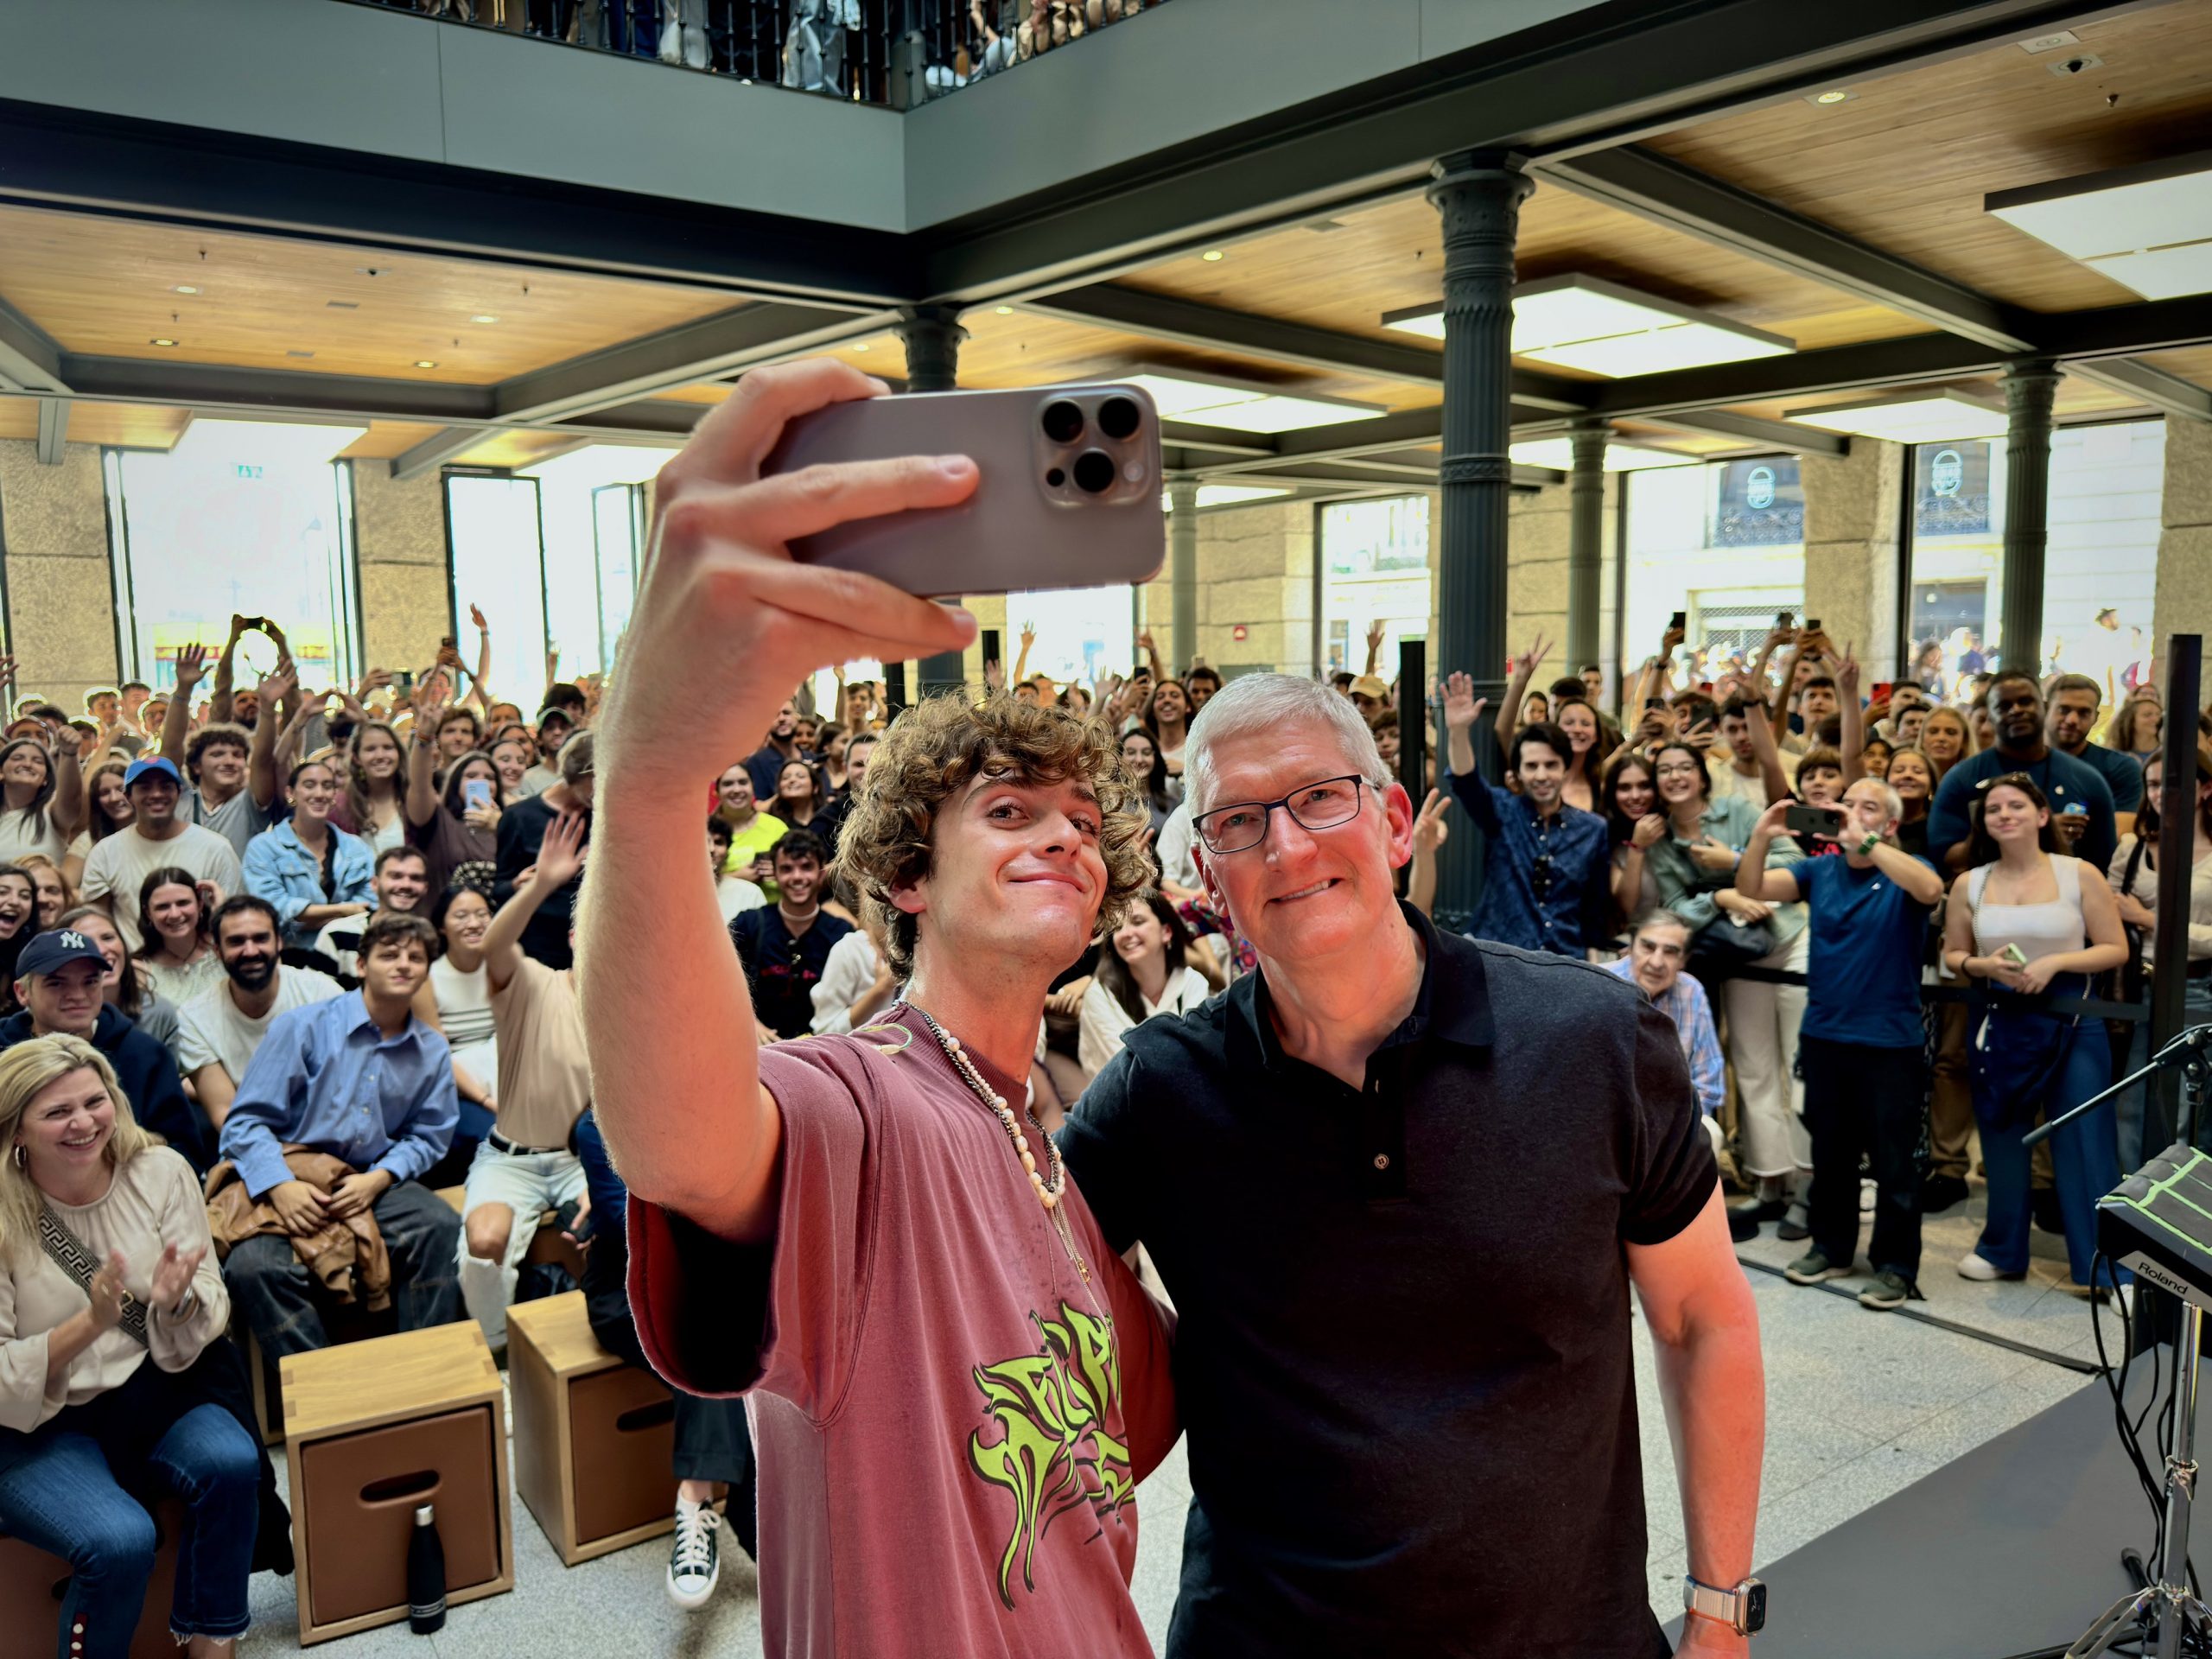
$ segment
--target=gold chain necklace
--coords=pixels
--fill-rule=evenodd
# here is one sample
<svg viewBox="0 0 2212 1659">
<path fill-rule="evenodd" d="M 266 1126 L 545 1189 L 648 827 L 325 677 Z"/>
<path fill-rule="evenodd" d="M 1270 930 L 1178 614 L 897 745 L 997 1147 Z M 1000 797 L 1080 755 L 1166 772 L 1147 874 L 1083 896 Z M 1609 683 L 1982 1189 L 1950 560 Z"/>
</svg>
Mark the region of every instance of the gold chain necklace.
<svg viewBox="0 0 2212 1659">
<path fill-rule="evenodd" d="M 947 1060 L 981 1103 L 996 1117 L 1022 1165 L 1033 1192 L 1051 1220 L 1067 1255 L 1083 1281 L 1088 1284 L 1091 1273 L 1076 1245 L 1060 1202 L 1066 1187 L 1065 1173 L 1055 1145 L 1030 1107 L 1025 1110 L 1046 1145 L 1048 1174 L 1040 1173 L 1015 1116 L 1004 1097 L 994 1090 L 963 1051 L 960 1042 L 925 1011 L 906 1002 L 925 1022 Z"/>
</svg>

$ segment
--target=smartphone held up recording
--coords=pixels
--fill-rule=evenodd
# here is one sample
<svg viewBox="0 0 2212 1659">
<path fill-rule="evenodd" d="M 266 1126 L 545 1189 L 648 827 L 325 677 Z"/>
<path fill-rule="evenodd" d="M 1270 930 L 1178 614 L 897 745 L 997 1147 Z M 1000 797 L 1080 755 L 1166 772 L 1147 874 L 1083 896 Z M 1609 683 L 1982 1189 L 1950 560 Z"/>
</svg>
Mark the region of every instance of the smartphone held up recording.
<svg viewBox="0 0 2212 1659">
<path fill-rule="evenodd" d="M 964 502 L 850 522 L 789 544 L 797 561 L 873 575 L 912 594 L 931 597 L 1138 583 L 1155 576 L 1166 559 L 1159 415 L 1149 396 L 1139 387 L 1103 383 L 1014 390 L 895 395 L 833 404 L 791 421 L 761 467 L 766 476 L 817 465 L 963 454 L 977 463 L 978 484 Z"/>
<path fill-rule="evenodd" d="M 1794 836 L 1808 836 L 1834 840 L 1841 836 L 1845 823 L 1845 815 L 1841 810 L 1801 804 L 1792 804 L 1785 810 L 1783 823 L 1784 831 Z"/>
</svg>

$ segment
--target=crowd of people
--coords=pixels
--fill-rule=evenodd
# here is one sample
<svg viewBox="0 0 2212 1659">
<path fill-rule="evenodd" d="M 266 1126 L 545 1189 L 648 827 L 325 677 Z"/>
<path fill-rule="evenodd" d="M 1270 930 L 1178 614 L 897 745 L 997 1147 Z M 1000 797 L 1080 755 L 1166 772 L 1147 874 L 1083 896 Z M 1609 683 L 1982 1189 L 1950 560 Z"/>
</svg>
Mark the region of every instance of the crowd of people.
<svg viewBox="0 0 2212 1659">
<path fill-rule="evenodd" d="M 2070 1006 L 2094 989 L 2134 1001 L 2161 951 L 2186 952 L 2191 1019 L 2212 1019 L 2212 730 L 2200 719 L 2188 938 L 2157 938 L 2158 710 L 2148 685 L 2108 712 L 2094 680 L 1985 671 L 1958 708 L 1908 681 L 1878 686 L 1816 626 L 1779 626 L 1757 659 L 1715 683 L 1678 683 L 1677 632 L 1607 701 L 1594 666 L 1540 684 L 1542 639 L 1516 658 L 1494 721 L 1465 673 L 1417 689 L 1368 675 L 1232 686 L 1201 661 L 1176 674 L 1141 632 L 1128 674 L 1076 685 L 995 662 L 976 695 L 893 710 L 875 682 L 799 683 L 748 751 L 627 803 L 713 884 L 718 964 L 659 918 L 576 952 L 595 823 L 601 684 L 552 680 L 531 717 L 484 685 L 492 625 L 478 611 L 479 671 L 448 641 L 422 671 L 310 693 L 271 620 L 238 615 L 223 647 L 177 652 L 172 688 L 95 688 L 80 714 L 22 697 L 0 752 L 0 1503 L 10 1530 L 67 1558 L 70 1653 L 122 1653 L 151 1560 L 138 1493 L 175 1490 L 192 1510 L 172 1624 L 192 1655 L 223 1655 L 244 1625 L 251 1511 L 276 1504 L 230 1330 L 250 1329 L 264 1359 L 470 1318 L 498 1351 L 512 1302 L 534 1287 L 524 1261 L 545 1217 L 582 1249 L 592 1326 L 611 1351 L 654 1361 L 679 1384 L 670 1596 L 692 1608 L 713 1595 L 725 1522 L 754 1554 L 764 1516 L 804 1531 L 822 1498 L 755 1465 L 739 1389 L 760 1381 L 818 1414 L 846 1355 L 741 1356 L 692 1333 L 678 1305 L 632 1308 L 628 1242 L 653 1241 L 641 1284 L 747 1273 L 682 1229 L 686 1179 L 633 1105 L 602 1135 L 586 1012 L 619 952 L 652 965 L 622 996 L 681 979 L 744 1004 L 783 1122 L 779 1201 L 757 1159 L 737 1170 L 755 1196 L 722 1238 L 756 1237 L 777 1205 L 842 1203 L 850 1050 L 793 1039 L 861 1035 L 944 1051 L 950 1112 L 973 1087 L 1001 1119 L 1049 1220 L 1063 1187 L 1055 1129 L 1091 1199 L 1060 1241 L 1119 1338 L 1131 1388 L 1166 1354 L 1144 1348 L 1145 1295 L 1230 1284 L 1169 1193 L 1173 1141 L 1132 1166 L 1139 1065 L 1189 1068 L 1201 1095 L 1237 1000 L 1372 996 L 1306 962 L 1278 911 L 1365 878 L 1322 860 L 1308 886 L 1274 893 L 1236 855 L 1292 835 L 1309 852 L 1351 824 L 1386 880 L 1359 936 L 1423 961 L 1509 987 L 1524 961 L 1600 963 L 1671 1036 L 1701 1135 L 1675 1147 L 1652 1244 L 1695 1215 L 1714 1159 L 1740 1183 L 1727 1230 L 1802 1241 L 1795 1283 L 1864 1275 L 1862 1304 L 1893 1309 L 1919 1293 L 1922 1217 L 1962 1200 L 1974 1141 L 1987 1177 L 1988 1219 L 1956 1272 L 1983 1281 L 2024 1275 L 2033 1225 L 2063 1233 L 2072 1282 L 2100 1296 L 2126 1278 L 2098 1262 L 2092 1206 L 2144 1153 L 2140 1098 L 2075 1120 L 2031 1156 L 2025 1131 L 2104 1086 L 2145 1039 Z M 1088 899 L 1083 926 L 1039 933 L 1020 996 L 969 988 L 959 907 L 990 908 L 994 877 L 931 847 L 929 823 L 961 824 L 1003 875 L 1048 817 L 1088 849 L 1074 866 L 1013 875 Z M 1435 925 L 1436 863 L 1455 803 L 1483 835 L 1477 957 Z M 1246 1058 L 1276 1070 L 1299 1112 L 1366 1077 L 1313 1036 L 1295 1061 L 1263 1034 Z M 1423 788 L 1392 797 L 1402 721 L 1438 721 L 1446 740 Z M 1157 1446 L 1083 1473 L 1104 1517 Z M 896 1181 L 965 1184 L 892 1128 Z M 779 1258 L 769 1298 L 832 1294 L 804 1277 L 855 1267 Z M 239 641 L 258 632 L 277 646 L 277 667 L 250 690 L 234 683 Z M 1389 1198 L 1405 1146 L 1373 1127 L 1370 1200 Z M 683 878 L 632 855 L 625 880 L 640 894 Z M 650 1171 L 651 1203 L 632 1205 L 620 1171 Z M 1029 1141 L 1006 1102 L 1026 1094 L 1039 1139 Z M 1221 1402 L 1185 1382 L 1185 1421 Z M 1599 992 L 1543 981 L 1564 1007 Z"/>
</svg>

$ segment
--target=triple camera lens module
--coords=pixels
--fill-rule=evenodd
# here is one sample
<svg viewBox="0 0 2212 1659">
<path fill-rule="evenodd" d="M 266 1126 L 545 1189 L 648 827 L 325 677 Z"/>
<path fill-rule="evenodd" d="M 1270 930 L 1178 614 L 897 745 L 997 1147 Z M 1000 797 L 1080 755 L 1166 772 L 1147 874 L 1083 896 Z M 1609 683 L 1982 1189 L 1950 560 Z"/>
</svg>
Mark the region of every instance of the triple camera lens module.
<svg viewBox="0 0 2212 1659">
<path fill-rule="evenodd" d="M 1085 417 L 1080 406 L 1071 401 L 1060 400 L 1048 404 L 1043 412 L 1042 423 L 1045 435 L 1055 443 L 1071 443 L 1080 437 L 1084 429 Z"/>
<path fill-rule="evenodd" d="M 1092 409 L 1072 398 L 1056 398 L 1045 405 L 1039 416 L 1043 438 L 1063 453 L 1089 442 L 1071 457 L 1064 453 L 1052 458 L 1044 475 L 1047 487 L 1057 489 L 1070 482 L 1086 497 L 1104 497 L 1115 493 L 1122 482 L 1122 458 L 1098 443 L 1124 443 L 1141 435 L 1144 410 L 1137 399 L 1118 394 L 1104 397 Z M 1145 470 L 1133 460 L 1129 474 L 1132 487 Z"/>
</svg>

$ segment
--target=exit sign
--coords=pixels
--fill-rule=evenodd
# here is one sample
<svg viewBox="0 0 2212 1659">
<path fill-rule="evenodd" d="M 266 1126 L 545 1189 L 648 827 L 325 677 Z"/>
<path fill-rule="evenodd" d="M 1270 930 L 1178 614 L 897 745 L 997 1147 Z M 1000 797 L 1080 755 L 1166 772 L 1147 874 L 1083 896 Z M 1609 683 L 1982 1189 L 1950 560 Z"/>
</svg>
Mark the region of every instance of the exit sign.
<svg viewBox="0 0 2212 1659">
<path fill-rule="evenodd" d="M 234 463 L 234 474 L 238 478 L 258 480 L 263 477 L 263 467 L 257 464 Z"/>
</svg>

